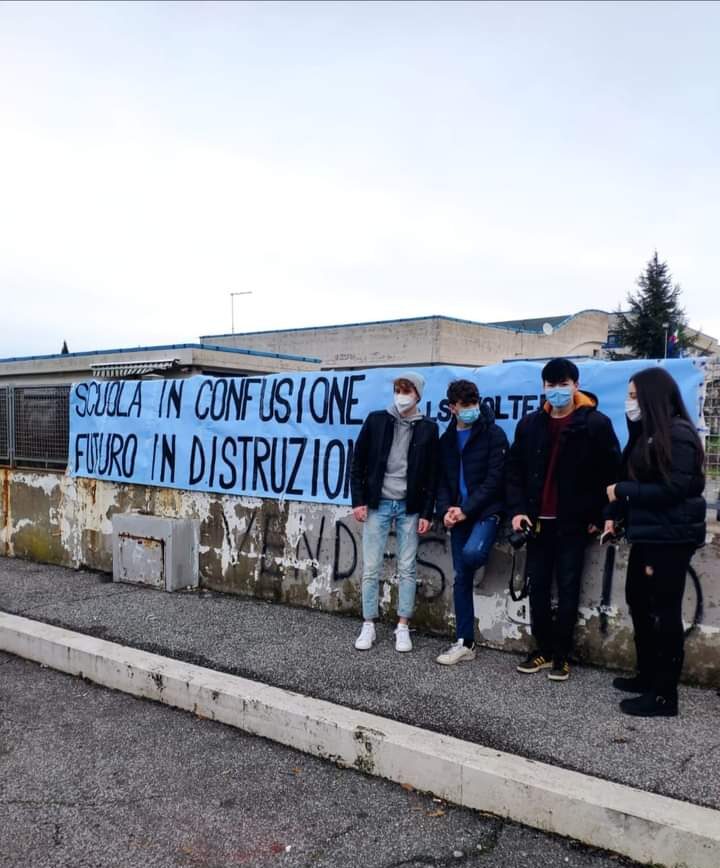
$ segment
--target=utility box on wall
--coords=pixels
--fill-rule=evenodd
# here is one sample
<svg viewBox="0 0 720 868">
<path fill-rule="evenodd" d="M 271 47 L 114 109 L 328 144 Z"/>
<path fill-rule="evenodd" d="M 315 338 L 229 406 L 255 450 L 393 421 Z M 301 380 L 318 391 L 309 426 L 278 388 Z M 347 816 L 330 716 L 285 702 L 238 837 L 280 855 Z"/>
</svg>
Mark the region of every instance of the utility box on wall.
<svg viewBox="0 0 720 868">
<path fill-rule="evenodd" d="M 143 584 L 171 592 L 186 587 L 197 588 L 199 583 L 199 520 L 168 518 L 132 513 L 128 514 L 117 514 L 112 517 L 113 531 L 113 581 Z"/>
</svg>

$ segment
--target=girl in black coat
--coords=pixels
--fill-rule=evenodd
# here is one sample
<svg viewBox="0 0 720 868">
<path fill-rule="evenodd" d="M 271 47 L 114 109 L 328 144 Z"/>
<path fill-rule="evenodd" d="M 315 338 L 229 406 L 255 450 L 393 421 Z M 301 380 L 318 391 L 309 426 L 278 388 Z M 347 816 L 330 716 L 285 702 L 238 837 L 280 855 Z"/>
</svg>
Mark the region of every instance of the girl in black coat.
<svg viewBox="0 0 720 868">
<path fill-rule="evenodd" d="M 628 566 L 626 597 L 632 616 L 637 657 L 637 675 L 632 678 L 616 678 L 613 683 L 618 689 L 642 695 L 620 702 L 622 712 L 640 716 L 675 716 L 678 709 L 678 685 L 684 657 L 684 632 L 681 609 L 687 572 L 693 552 L 705 542 L 704 457 L 701 441 L 684 405 L 677 383 L 663 368 L 647 368 L 634 376 L 629 384 L 626 412 L 628 418 L 629 440 L 623 454 L 623 480 L 607 488 L 610 505 L 605 530 L 613 531 L 613 519 L 622 517 L 625 522 L 627 539 L 632 545 Z"/>
</svg>

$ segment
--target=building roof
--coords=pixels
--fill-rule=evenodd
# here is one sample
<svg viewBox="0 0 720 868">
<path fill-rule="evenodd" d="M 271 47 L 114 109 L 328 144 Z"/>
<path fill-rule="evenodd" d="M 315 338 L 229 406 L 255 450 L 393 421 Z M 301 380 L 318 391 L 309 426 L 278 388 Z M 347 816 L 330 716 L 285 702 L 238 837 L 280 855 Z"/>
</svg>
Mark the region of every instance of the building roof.
<svg viewBox="0 0 720 868">
<path fill-rule="evenodd" d="M 219 352 L 241 354 L 258 357 L 276 358 L 285 360 L 320 364 L 320 359 L 316 358 L 265 351 L 207 344 L 203 343 L 185 343 L 179 344 L 123 348 L 101 349 L 76 352 L 1 358 L 0 364 L 9 363 L 56 359 L 67 359 L 91 356 L 101 356 L 118 353 L 131 354 L 170 350 L 183 350 L 187 349 L 210 350 Z"/>
<path fill-rule="evenodd" d="M 487 323 L 488 325 L 521 331 L 532 332 L 542 332 L 544 324 L 548 323 L 554 328 L 575 316 L 569 314 L 559 316 L 523 319 L 493 322 Z"/>
</svg>

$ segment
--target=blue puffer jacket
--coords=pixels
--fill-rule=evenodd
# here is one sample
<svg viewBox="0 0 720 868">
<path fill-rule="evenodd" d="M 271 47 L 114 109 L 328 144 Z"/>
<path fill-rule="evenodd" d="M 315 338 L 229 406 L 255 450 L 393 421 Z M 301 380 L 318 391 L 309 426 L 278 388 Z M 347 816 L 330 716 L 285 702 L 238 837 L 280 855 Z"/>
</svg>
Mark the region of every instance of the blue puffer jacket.
<svg viewBox="0 0 720 868">
<path fill-rule="evenodd" d="M 462 452 L 463 472 L 468 495 L 462 503 L 460 492 L 460 465 L 461 455 L 458 447 L 456 421 L 454 416 L 440 440 L 440 461 L 438 490 L 435 513 L 442 517 L 450 506 L 461 506 L 469 521 L 481 520 L 495 514 L 501 515 L 504 511 L 504 487 L 505 463 L 508 450 L 508 441 L 506 435 L 496 423 L 493 411 L 487 404 L 481 404 L 481 415 L 472 427 L 470 435 Z"/>
</svg>

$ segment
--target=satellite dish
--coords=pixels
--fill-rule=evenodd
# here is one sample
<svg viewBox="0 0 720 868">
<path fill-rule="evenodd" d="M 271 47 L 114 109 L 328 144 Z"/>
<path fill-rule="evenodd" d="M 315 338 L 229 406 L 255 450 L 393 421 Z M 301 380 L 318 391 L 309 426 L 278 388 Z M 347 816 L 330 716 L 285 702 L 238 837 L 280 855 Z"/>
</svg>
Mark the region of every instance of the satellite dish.
<svg viewBox="0 0 720 868">
<path fill-rule="evenodd" d="M 542 330 L 545 335 L 548 336 L 552 335 L 554 330 L 552 325 L 548 322 L 545 322 L 542 327 Z"/>
</svg>

